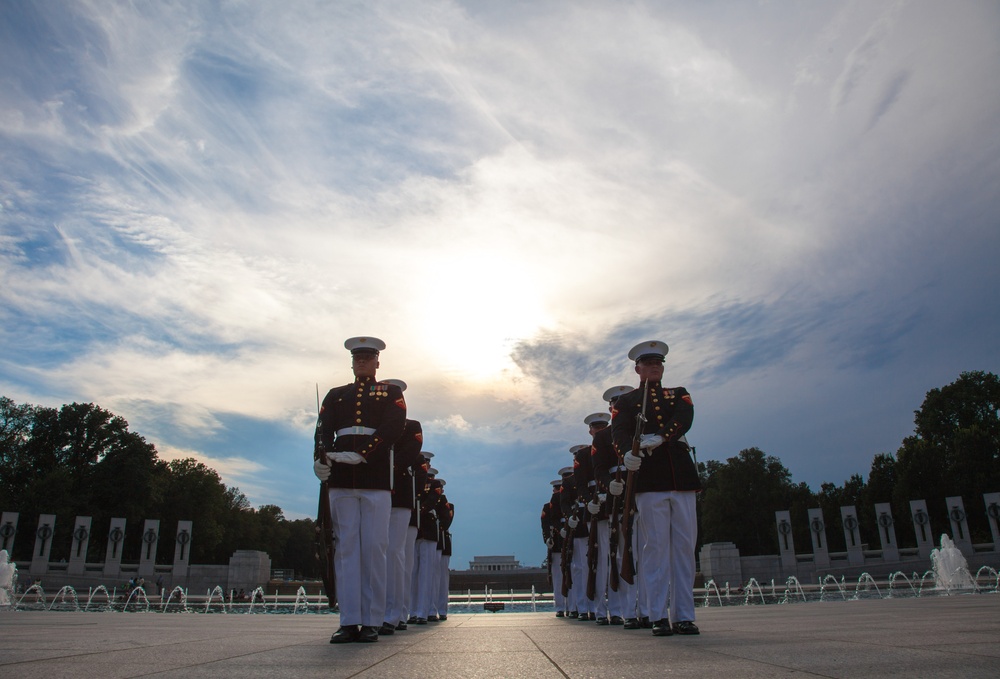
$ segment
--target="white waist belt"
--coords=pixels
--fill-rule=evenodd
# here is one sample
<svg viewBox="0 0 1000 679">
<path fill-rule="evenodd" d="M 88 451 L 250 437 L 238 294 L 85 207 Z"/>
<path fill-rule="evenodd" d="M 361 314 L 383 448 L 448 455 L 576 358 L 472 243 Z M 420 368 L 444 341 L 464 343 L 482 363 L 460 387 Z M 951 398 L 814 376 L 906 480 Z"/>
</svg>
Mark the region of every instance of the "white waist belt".
<svg viewBox="0 0 1000 679">
<path fill-rule="evenodd" d="M 354 426 L 341 429 L 335 432 L 336 436 L 361 435 L 373 435 L 376 431 L 376 429 L 362 426 Z"/>
</svg>

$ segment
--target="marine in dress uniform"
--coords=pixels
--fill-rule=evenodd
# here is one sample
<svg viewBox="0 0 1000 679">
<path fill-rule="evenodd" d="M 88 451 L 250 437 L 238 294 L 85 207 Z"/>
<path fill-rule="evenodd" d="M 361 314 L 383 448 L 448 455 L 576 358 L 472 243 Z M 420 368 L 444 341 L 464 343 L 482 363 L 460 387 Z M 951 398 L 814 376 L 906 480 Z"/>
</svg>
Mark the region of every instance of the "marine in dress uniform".
<svg viewBox="0 0 1000 679">
<path fill-rule="evenodd" d="M 420 525 L 421 503 L 425 495 L 428 482 L 428 471 L 430 467 L 430 461 L 434 456 L 433 452 L 422 450 L 417 464 L 413 468 L 413 477 L 411 481 L 413 489 L 413 506 L 409 525 L 407 529 L 407 569 L 409 576 L 406 598 L 406 607 L 407 619 L 402 619 L 397 629 L 406 629 L 408 624 L 416 624 L 416 617 L 412 611 L 416 604 L 416 593 L 418 589 L 418 556 L 416 550 L 416 542 L 418 538 L 418 530 Z"/>
<path fill-rule="evenodd" d="M 566 617 L 576 619 L 579 613 L 577 609 L 573 578 L 572 566 L 575 525 L 570 520 L 576 509 L 575 490 L 572 465 L 558 470 L 562 481 L 559 490 L 559 497 L 558 501 L 560 518 L 558 532 L 562 541 L 560 566 L 562 574 L 561 590 L 565 590 Z"/>
<path fill-rule="evenodd" d="M 386 593 L 386 563 L 391 505 L 392 465 L 390 459 L 392 446 L 402 433 L 406 417 L 406 407 L 402 392 L 398 386 L 377 382 L 375 375 L 385 342 L 373 337 L 353 337 L 344 342 L 351 354 L 355 382 L 330 390 L 322 402 L 315 435 L 314 473 L 327 484 L 333 533 L 336 544 L 334 559 L 341 626 L 330 639 L 331 643 L 378 641 L 378 629 L 384 620 Z"/>
<path fill-rule="evenodd" d="M 608 586 L 610 555 L 610 539 L 607 494 L 607 486 L 596 477 L 593 461 L 593 444 L 585 453 L 587 458 L 586 489 L 587 507 L 590 525 L 589 530 L 596 534 L 591 535 L 591 540 L 596 546 L 595 592 L 594 603 L 597 625 L 609 625 Z M 584 420 L 592 437 L 609 426 L 610 414 L 605 412 L 588 415 Z"/>
<path fill-rule="evenodd" d="M 566 600 L 562 592 L 562 555 L 563 539 L 559 533 L 562 522 L 562 517 L 559 503 L 562 480 L 558 479 L 551 482 L 553 490 L 549 501 L 543 505 L 541 513 L 541 527 L 543 539 L 548 549 L 549 565 L 551 576 L 556 617 L 564 617 L 566 609 Z"/>
<path fill-rule="evenodd" d="M 572 569 L 572 592 L 579 621 L 596 621 L 595 603 L 587 597 L 587 586 L 588 570 L 587 554 L 589 538 L 589 528 L 586 518 L 584 494 L 581 490 L 587 487 L 590 464 L 589 445 L 582 444 L 569 448 L 574 460 L 573 467 L 573 491 L 568 495 L 566 485 L 563 486 L 563 510 L 572 531 L 573 540 Z"/>
<path fill-rule="evenodd" d="M 439 568 L 437 588 L 436 610 L 438 621 L 445 621 L 447 617 L 449 599 L 450 577 L 450 560 L 452 552 L 451 534 L 449 530 L 454 517 L 454 504 L 447 500 L 447 496 L 443 492 L 443 509 L 439 521 L 439 539 L 438 543 L 439 559 Z M 438 479 L 443 489 L 447 482 L 439 477 Z"/>
<path fill-rule="evenodd" d="M 611 426 L 606 426 L 594 432 L 591 458 L 594 477 L 599 487 L 608 491 L 610 503 L 606 501 L 603 509 L 609 513 L 609 519 L 606 523 L 608 549 L 610 553 L 611 534 L 614 530 L 616 542 L 615 556 L 617 571 L 621 571 L 622 559 L 625 551 L 622 541 L 624 537 L 619 532 L 624 486 L 622 475 L 626 473 L 624 466 L 620 465 L 619 456 L 613 444 Z M 636 629 L 640 628 L 637 597 L 639 592 L 635 583 L 631 584 L 619 577 L 617 590 L 609 587 L 607 593 L 611 625 L 623 625 L 627 629 Z M 633 390 L 633 387 L 621 385 L 607 389 L 602 398 L 609 403 L 609 411 L 613 410 L 614 405 L 620 396 Z M 608 504 L 615 506 L 614 518 L 610 516 L 611 509 Z M 637 553 L 635 545 L 636 540 L 633 532 L 633 554 Z M 605 545 L 605 540 L 602 536 L 600 544 Z"/>
<path fill-rule="evenodd" d="M 420 498 L 420 511 L 418 531 L 416 543 L 415 570 L 416 585 L 413 610 L 414 622 L 419 625 L 437 619 L 436 606 L 440 553 L 437 548 L 440 528 L 438 516 L 446 510 L 446 499 L 442 501 L 443 489 L 440 483 L 434 478 L 438 471 L 432 467 L 427 471 L 427 482 Z"/>
<path fill-rule="evenodd" d="M 387 591 L 385 619 L 379 631 L 380 635 L 394 634 L 401 621 L 405 621 L 408 613 L 406 595 L 410 585 L 410 576 L 407 566 L 408 530 L 414 502 L 413 468 L 421 459 L 420 452 L 423 440 L 421 424 L 417 420 L 406 419 L 402 434 L 393 447 L 393 479 L 387 562 Z M 405 392 L 406 384 L 401 380 L 384 380 L 385 383 L 394 384 Z M 412 547 L 410 553 L 412 560 Z"/>
<path fill-rule="evenodd" d="M 640 568 L 645 586 L 647 605 L 654 635 L 697 634 L 693 595 L 695 568 L 694 550 L 697 536 L 696 494 L 701 488 L 697 470 L 684 437 L 693 422 L 694 409 L 691 397 L 684 387 L 662 387 L 663 365 L 669 347 L 661 341 L 648 341 L 638 345 L 629 352 L 641 381 L 640 388 L 619 398 L 614 408 L 612 423 L 613 439 L 619 451 L 628 451 L 623 458 L 624 465 L 634 473 L 635 498 L 640 517 L 638 528 L 643 545 Z M 631 446 L 637 415 L 643 410 L 644 398 L 646 420 L 643 424 L 639 455 L 632 455 Z"/>
</svg>

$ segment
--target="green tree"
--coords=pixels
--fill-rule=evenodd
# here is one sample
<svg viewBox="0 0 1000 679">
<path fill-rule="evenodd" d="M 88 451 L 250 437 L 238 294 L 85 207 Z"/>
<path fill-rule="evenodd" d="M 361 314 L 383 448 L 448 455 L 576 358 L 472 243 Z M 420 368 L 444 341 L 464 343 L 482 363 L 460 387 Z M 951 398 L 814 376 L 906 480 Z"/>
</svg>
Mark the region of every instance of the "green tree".
<svg viewBox="0 0 1000 679">
<path fill-rule="evenodd" d="M 866 483 L 860 474 L 854 474 L 840 486 L 830 483 L 822 483 L 820 492 L 816 495 L 816 499 L 823 512 L 824 519 L 827 529 L 827 538 L 829 542 L 829 549 L 836 552 L 845 551 L 847 547 L 844 534 L 841 507 L 848 506 L 854 506 L 856 511 L 861 510 Z"/>
<path fill-rule="evenodd" d="M 709 460 L 705 466 L 705 485 L 701 500 L 701 532 L 703 542 L 734 541 L 743 556 L 771 554 L 778 552 L 775 512 L 796 506 L 802 513 L 801 522 L 805 526 L 805 510 L 810 492 L 804 484 L 792 485 L 790 472 L 778 460 L 755 447 L 744 450 L 724 463 Z M 795 534 L 796 540 L 806 539 L 808 544 L 808 533 Z"/>
<path fill-rule="evenodd" d="M 161 527 L 168 528 L 172 534 L 180 520 L 192 520 L 191 561 L 195 563 L 225 563 L 219 560 L 228 523 L 229 501 L 226 488 L 217 472 L 193 458 L 184 458 L 167 462 L 167 473 L 161 481 L 160 504 L 151 509 L 161 518 Z"/>
<path fill-rule="evenodd" d="M 927 500 L 932 524 L 940 531 L 949 525 L 946 514 L 945 497 L 961 495 L 966 506 L 970 530 L 974 541 L 986 541 L 990 535 L 984 512 L 973 510 L 981 505 L 983 493 L 994 491 L 1000 486 L 1000 379 L 994 374 L 981 371 L 962 372 L 956 381 L 942 388 L 928 391 L 920 409 L 915 412 L 915 434 L 904 440 L 898 452 L 899 480 L 896 496 L 898 504 L 913 498 Z"/>
<path fill-rule="evenodd" d="M 164 462 L 158 458 L 155 447 L 130 429 L 124 419 L 93 404 L 67 404 L 58 409 L 16 403 L 8 397 L 0 398 L 0 508 L 14 508 L 22 514 L 18 532 L 33 535 L 39 514 L 57 514 L 52 559 L 66 558 L 71 545 L 72 521 L 79 515 L 91 516 L 94 534 L 103 534 L 113 517 L 125 517 L 128 527 L 122 551 L 125 562 L 138 560 L 142 546 L 140 527 L 144 519 L 160 519 L 159 561 L 167 563 L 173 558 L 173 539 L 179 520 L 194 521 L 190 557 L 193 563 L 225 563 L 236 549 L 258 549 L 268 552 L 275 564 L 287 561 L 286 550 L 294 554 L 295 565 L 284 565 L 305 571 L 312 564 L 312 522 L 288 522 L 279 506 L 265 505 L 255 511 L 239 488 L 225 486 L 218 472 L 192 458 Z M 16 540 L 14 559 L 30 560 L 31 540 Z M 88 561 L 103 559 L 104 541 L 91 539 Z M 309 533 L 303 549 L 296 542 L 300 533 Z"/>
</svg>

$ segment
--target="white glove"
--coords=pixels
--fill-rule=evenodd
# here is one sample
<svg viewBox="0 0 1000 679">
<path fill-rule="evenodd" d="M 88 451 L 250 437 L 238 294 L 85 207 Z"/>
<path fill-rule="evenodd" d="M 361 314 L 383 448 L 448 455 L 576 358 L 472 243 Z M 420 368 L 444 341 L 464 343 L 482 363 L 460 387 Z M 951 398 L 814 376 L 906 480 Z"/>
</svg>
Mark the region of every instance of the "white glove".
<svg viewBox="0 0 1000 679">
<path fill-rule="evenodd" d="M 570 516 L 567 521 L 567 523 L 570 529 L 574 529 L 579 525 L 579 520 L 574 516 Z"/>
<path fill-rule="evenodd" d="M 593 515 L 596 515 L 600 513 L 601 507 L 600 502 L 596 500 L 593 500 L 588 503 L 587 508 L 588 512 Z"/>
<path fill-rule="evenodd" d="M 629 452 L 623 458 L 624 465 L 628 471 L 635 472 L 640 468 L 641 464 L 641 458 L 632 454 L 633 453 Z"/>
<path fill-rule="evenodd" d="M 360 454 L 350 451 L 339 451 L 327 455 L 334 461 L 346 464 L 355 465 L 361 463 L 366 463 L 366 459 Z"/>
<path fill-rule="evenodd" d="M 548 538 L 545 543 L 550 550 L 554 547 L 554 542 L 552 538 Z"/>
<path fill-rule="evenodd" d="M 560 536 L 565 539 L 567 536 L 567 532 L 566 528 L 562 528 L 561 530 L 560 528 Z"/>
<path fill-rule="evenodd" d="M 640 438 L 640 449 L 644 450 L 648 450 L 656 448 L 663 444 L 665 441 L 664 437 L 658 434 L 652 433 L 654 434 L 643 434 Z"/>
<path fill-rule="evenodd" d="M 624 482 L 616 480 L 611 480 L 609 484 L 609 492 L 615 496 L 619 496 L 623 494 L 625 486 Z"/>
<path fill-rule="evenodd" d="M 314 459 L 314 473 L 319 480 L 324 482 L 327 481 L 331 473 L 330 466 L 325 461 L 320 458 Z"/>
</svg>

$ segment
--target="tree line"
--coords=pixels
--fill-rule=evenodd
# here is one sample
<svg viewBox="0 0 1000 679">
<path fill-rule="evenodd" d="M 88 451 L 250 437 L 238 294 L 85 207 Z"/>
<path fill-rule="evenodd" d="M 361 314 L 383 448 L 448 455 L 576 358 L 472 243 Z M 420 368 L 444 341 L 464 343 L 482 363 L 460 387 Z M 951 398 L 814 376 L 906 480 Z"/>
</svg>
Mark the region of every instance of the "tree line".
<svg viewBox="0 0 1000 679">
<path fill-rule="evenodd" d="M 160 519 L 157 562 L 171 564 L 178 520 L 195 520 L 190 563 L 225 564 L 236 549 L 256 549 L 268 552 L 274 566 L 291 569 L 306 577 L 319 576 L 314 554 L 314 523 L 311 519 L 287 520 L 279 506 L 264 505 L 254 509 L 239 488 L 226 486 L 217 472 L 191 457 L 169 461 L 159 459 L 155 447 L 128 427 L 126 420 L 94 404 L 74 403 L 57 408 L 16 403 L 8 397 L 0 397 L 0 509 L 20 512 L 13 559 L 30 561 L 39 514 L 56 514 L 50 560 L 69 560 L 75 516 L 92 516 L 92 536 L 88 547 L 87 562 L 101 562 L 105 559 L 106 540 L 95 536 L 107 534 L 112 517 L 124 517 L 128 523 L 122 549 L 123 562 L 139 562 L 142 545 L 141 526 L 144 519 Z"/>
<path fill-rule="evenodd" d="M 970 535 L 973 543 L 993 541 L 982 493 L 1000 491 L 1000 379 L 992 372 L 963 372 L 954 383 L 929 391 L 915 415 L 915 433 L 905 438 L 896 452 L 875 454 L 866 480 L 861 474 L 854 474 L 841 485 L 824 482 L 816 493 L 803 483 L 796 483 L 780 460 L 756 448 L 745 449 L 725 462 L 711 461 L 698 465 L 705 488 L 699 499 L 700 543 L 734 541 L 743 556 L 779 553 L 774 511 L 789 510 L 792 518 L 793 538 L 798 552 L 811 550 L 807 509 L 821 507 L 830 551 L 846 551 L 840 506 L 855 505 L 861 539 L 875 549 L 880 547 L 874 503 L 891 503 L 897 539 L 902 547 L 917 546 L 908 501 L 925 499 L 935 540 L 950 528 L 945 497 L 961 496 L 965 505 Z"/>
<path fill-rule="evenodd" d="M 196 520 L 191 563 L 225 563 L 237 548 L 267 551 L 275 568 L 291 569 L 304 578 L 319 576 L 313 548 L 315 523 L 310 519 L 287 520 L 278 506 L 264 505 L 254 509 L 239 488 L 226 486 L 217 472 L 193 458 L 160 461 L 154 446 L 129 428 L 126 420 L 96 405 L 73 403 L 58 409 L 19 403 L 0 396 L 0 509 L 20 512 L 19 538 L 15 543 L 15 560 L 30 560 L 38 514 L 57 514 L 51 559 L 68 559 L 75 516 L 93 516 L 93 535 L 103 535 L 113 517 L 126 517 L 129 526 L 140 526 L 145 518 L 160 519 L 159 561 L 169 564 L 173 557 L 173 541 L 178 520 Z M 853 505 L 857 508 L 862 541 L 879 547 L 874 503 L 891 502 L 898 539 L 903 547 L 917 544 L 909 517 L 909 499 L 926 499 L 932 527 L 937 535 L 949 529 L 945 497 L 963 496 L 973 543 L 990 541 L 991 535 L 982 502 L 982 493 L 1000 491 L 1000 380 L 994 373 L 966 372 L 950 385 L 929 391 L 915 415 L 915 430 L 894 453 L 875 454 L 867 478 L 855 473 L 840 486 L 825 482 L 816 493 L 804 483 L 795 483 L 779 459 L 757 448 L 746 448 L 727 460 L 698 463 L 705 491 L 699 495 L 699 543 L 733 541 L 744 556 L 778 553 L 775 510 L 791 510 L 794 542 L 800 552 L 810 549 L 807 509 L 822 507 L 830 551 L 845 551 L 840 506 Z M 137 562 L 142 548 L 140 530 L 127 530 L 123 550 L 123 560 Z M 105 539 L 90 539 L 87 561 L 104 561 Z"/>
</svg>

